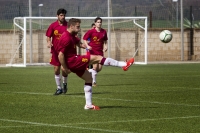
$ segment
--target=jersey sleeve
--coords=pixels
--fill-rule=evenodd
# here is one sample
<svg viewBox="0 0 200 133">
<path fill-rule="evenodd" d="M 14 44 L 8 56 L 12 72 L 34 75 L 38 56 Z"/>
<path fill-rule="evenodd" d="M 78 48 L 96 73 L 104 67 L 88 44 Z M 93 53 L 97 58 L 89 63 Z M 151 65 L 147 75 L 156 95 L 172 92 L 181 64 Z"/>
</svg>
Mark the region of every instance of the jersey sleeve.
<svg viewBox="0 0 200 133">
<path fill-rule="evenodd" d="M 104 40 L 107 41 L 108 39 L 106 29 L 105 32 Z"/>
<path fill-rule="evenodd" d="M 77 37 L 75 37 L 75 41 L 77 45 L 80 41 L 81 40 Z"/>
<path fill-rule="evenodd" d="M 65 53 L 67 47 L 70 42 L 69 37 L 66 37 L 65 33 L 64 35 L 63 33 L 59 41 L 57 51 L 60 52 Z"/>
<path fill-rule="evenodd" d="M 52 37 L 53 35 L 53 30 L 54 32 L 53 27 L 53 25 L 51 24 L 48 28 L 46 32 L 46 36 L 48 37 Z"/>
<path fill-rule="evenodd" d="M 83 40 L 88 40 L 89 39 L 91 34 L 91 30 L 87 31 L 83 37 Z"/>
</svg>

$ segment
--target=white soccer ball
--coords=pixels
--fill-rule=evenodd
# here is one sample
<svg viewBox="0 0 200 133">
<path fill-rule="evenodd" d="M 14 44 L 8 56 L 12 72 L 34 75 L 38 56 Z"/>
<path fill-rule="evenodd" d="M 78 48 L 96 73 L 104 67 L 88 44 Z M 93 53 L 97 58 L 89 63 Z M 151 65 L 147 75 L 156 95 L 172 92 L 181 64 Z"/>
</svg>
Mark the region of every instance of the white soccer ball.
<svg viewBox="0 0 200 133">
<path fill-rule="evenodd" d="M 159 37 L 161 41 L 165 43 L 169 43 L 171 41 L 173 36 L 172 37 L 172 33 L 168 30 L 164 30 L 160 33 Z"/>
</svg>

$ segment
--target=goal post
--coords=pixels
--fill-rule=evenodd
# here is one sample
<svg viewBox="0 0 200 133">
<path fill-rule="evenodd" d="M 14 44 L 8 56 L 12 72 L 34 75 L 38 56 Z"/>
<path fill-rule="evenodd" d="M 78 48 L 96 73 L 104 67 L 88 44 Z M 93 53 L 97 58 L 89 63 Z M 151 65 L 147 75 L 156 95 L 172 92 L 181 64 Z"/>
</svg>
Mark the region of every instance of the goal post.
<svg viewBox="0 0 200 133">
<path fill-rule="evenodd" d="M 57 20 L 57 17 L 15 17 L 13 21 L 14 21 L 14 40 L 12 40 L 13 44 L 10 52 L 11 56 L 10 62 L 5 66 L 21 67 L 25 67 L 31 65 L 49 65 L 50 57 L 51 57 L 50 50 L 46 45 L 46 31 L 49 25 L 53 22 Z M 147 64 L 147 53 L 148 55 L 147 48 L 147 17 L 101 17 L 103 21 L 101 26 L 107 31 L 108 39 L 108 51 L 104 55 L 105 57 L 109 57 L 113 58 L 117 60 L 125 60 L 129 58 L 134 56 L 135 60 L 135 64 Z M 81 19 L 81 30 L 79 34 L 80 39 L 82 40 L 84 34 L 90 29 L 91 29 L 91 25 L 96 17 L 66 17 L 67 22 L 71 18 L 76 18 Z M 78 54 L 85 54 L 85 49 L 79 49 Z"/>
</svg>

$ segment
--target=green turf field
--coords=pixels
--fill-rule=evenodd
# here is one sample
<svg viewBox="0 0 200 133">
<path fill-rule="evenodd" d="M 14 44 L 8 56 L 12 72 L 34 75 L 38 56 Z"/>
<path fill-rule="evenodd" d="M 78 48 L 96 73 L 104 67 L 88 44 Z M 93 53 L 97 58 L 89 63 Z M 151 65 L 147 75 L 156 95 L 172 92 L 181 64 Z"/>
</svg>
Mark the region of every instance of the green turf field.
<svg viewBox="0 0 200 133">
<path fill-rule="evenodd" d="M 194 133 L 200 133 L 200 63 L 198 64 L 161 64 L 139 65 L 132 66 L 129 71 L 125 72 L 118 68 L 110 67 L 104 67 L 97 77 L 97 87 L 93 88 L 93 103 L 100 106 L 101 110 L 97 111 L 87 110 L 83 109 L 85 103 L 83 87 L 84 82 L 74 74 L 69 74 L 68 85 L 69 89 L 67 95 L 52 96 L 56 88 L 54 80 L 53 67 L 38 67 L 16 68 L 0 68 L 0 133 L 107 133 Z"/>
</svg>

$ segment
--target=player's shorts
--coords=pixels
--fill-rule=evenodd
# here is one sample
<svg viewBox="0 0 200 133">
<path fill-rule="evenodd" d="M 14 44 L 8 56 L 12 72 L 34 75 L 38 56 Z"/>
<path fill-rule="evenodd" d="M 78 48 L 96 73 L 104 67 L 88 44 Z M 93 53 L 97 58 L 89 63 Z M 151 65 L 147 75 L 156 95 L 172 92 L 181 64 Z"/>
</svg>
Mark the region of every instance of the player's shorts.
<svg viewBox="0 0 200 133">
<path fill-rule="evenodd" d="M 104 54 L 102 50 L 92 50 L 94 49 L 90 50 L 90 54 L 93 55 L 99 55 L 104 56 Z"/>
<path fill-rule="evenodd" d="M 61 65 L 58 58 L 58 53 L 53 49 L 51 49 L 51 52 L 52 56 L 50 62 L 51 65 L 57 66 L 61 66 Z"/>
<path fill-rule="evenodd" d="M 90 61 L 90 55 L 78 55 L 76 56 L 75 56 L 69 59 L 67 63 L 68 68 L 72 71 L 70 72 L 76 73 L 76 75 L 80 76 L 78 77 L 82 77 L 82 76 L 87 68 L 88 65 Z"/>
</svg>

